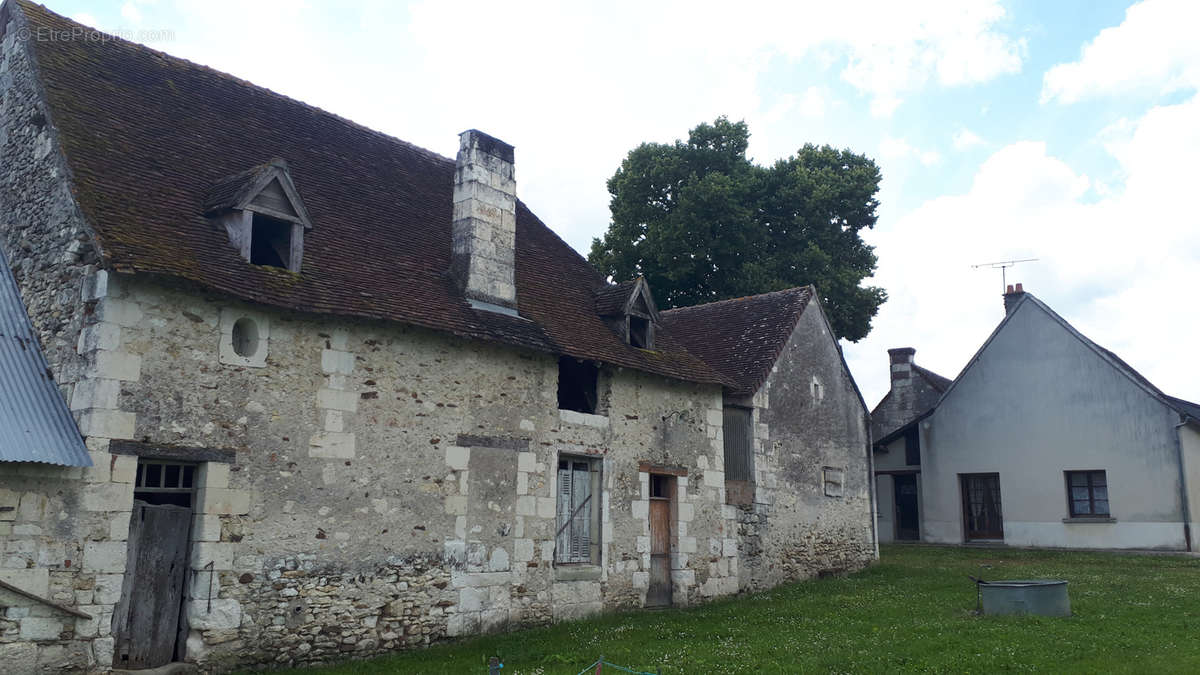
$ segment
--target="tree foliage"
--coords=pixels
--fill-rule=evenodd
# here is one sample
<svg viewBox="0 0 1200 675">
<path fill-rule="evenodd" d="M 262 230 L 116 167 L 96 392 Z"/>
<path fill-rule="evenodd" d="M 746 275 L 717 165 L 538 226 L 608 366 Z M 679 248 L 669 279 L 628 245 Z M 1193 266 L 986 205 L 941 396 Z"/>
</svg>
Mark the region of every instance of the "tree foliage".
<svg viewBox="0 0 1200 675">
<path fill-rule="evenodd" d="M 767 167 L 755 165 L 746 156 L 750 131 L 744 122 L 734 123 L 723 117 L 692 129 L 686 142 L 643 144 L 630 152 L 610 181 L 612 221 L 603 239 L 594 239 L 588 260 L 604 273 L 618 280 L 645 276 L 660 307 L 682 307 L 809 284 L 815 285 L 837 335 L 855 342 L 868 334 L 872 318 L 887 296 L 882 288 L 861 286 L 861 281 L 875 272 L 876 256 L 860 237 L 860 231 L 875 224 L 880 171 L 872 159 L 848 151 L 806 144 L 796 154 Z"/>
</svg>

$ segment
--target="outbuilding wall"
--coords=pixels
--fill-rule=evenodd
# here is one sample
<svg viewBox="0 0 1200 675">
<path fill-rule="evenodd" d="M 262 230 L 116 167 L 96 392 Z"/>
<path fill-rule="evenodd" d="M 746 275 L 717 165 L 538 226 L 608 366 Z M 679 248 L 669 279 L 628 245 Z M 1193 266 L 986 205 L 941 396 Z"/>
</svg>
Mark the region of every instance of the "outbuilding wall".
<svg viewBox="0 0 1200 675">
<path fill-rule="evenodd" d="M 867 414 L 820 307 L 815 299 L 802 315 L 766 381 L 753 399 L 756 490 L 752 506 L 739 507 L 740 559 L 740 584 L 743 589 L 759 589 L 824 573 L 858 570 L 878 557 L 872 521 L 872 481 Z M 841 485 L 827 494 L 825 481 L 840 476 Z"/>
</svg>

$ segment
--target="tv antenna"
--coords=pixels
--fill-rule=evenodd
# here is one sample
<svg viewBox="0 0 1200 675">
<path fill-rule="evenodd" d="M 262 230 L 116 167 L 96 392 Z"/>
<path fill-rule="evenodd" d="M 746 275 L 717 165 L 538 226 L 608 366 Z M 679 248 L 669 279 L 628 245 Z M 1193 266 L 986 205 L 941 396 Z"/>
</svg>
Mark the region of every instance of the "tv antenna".
<svg viewBox="0 0 1200 675">
<path fill-rule="evenodd" d="M 1012 267 L 1019 263 L 1036 261 L 1040 260 L 1035 258 L 1029 259 L 1018 259 L 984 263 L 972 265 L 972 269 L 987 268 L 996 269 L 1000 269 L 1002 273 L 1002 289 L 1007 290 L 1006 277 L 1006 271 L 1008 267 Z"/>
</svg>

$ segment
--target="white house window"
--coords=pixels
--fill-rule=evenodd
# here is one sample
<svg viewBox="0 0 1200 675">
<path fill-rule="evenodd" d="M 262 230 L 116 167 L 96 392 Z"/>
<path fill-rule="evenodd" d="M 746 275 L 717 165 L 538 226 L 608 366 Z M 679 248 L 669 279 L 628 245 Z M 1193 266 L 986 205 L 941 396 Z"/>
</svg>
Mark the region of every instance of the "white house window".
<svg viewBox="0 0 1200 675">
<path fill-rule="evenodd" d="M 814 405 L 820 403 L 823 399 L 825 394 L 823 386 L 819 379 L 814 375 L 811 382 L 811 394 Z"/>
<path fill-rule="evenodd" d="M 1110 512 L 1107 488 L 1106 472 L 1102 470 L 1093 470 L 1089 471 L 1065 471 L 1067 484 L 1070 513 L 1072 517 L 1110 517 Z"/>
<path fill-rule="evenodd" d="M 557 525 L 555 551 L 555 559 L 558 564 L 581 563 L 600 564 L 600 461 L 589 458 L 563 456 L 559 461 L 556 484 L 557 502 Z"/>
</svg>

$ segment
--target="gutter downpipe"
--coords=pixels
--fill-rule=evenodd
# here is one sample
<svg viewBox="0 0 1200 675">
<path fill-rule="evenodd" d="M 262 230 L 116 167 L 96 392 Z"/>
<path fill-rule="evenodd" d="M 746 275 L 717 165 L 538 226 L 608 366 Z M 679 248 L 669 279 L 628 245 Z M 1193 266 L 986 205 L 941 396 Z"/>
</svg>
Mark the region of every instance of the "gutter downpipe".
<svg viewBox="0 0 1200 675">
<path fill-rule="evenodd" d="M 1190 509 L 1188 497 L 1187 481 L 1181 435 L 1181 428 L 1189 423 L 1187 416 L 1181 416 L 1182 421 L 1174 426 L 1177 453 L 1180 470 L 1180 494 L 1182 513 L 1183 529 L 1185 540 L 1185 550 L 1191 553 L 1192 547 L 1190 524 Z"/>
<path fill-rule="evenodd" d="M 880 554 L 877 527 L 878 510 L 873 457 L 873 441 L 871 434 L 870 413 L 864 415 L 864 421 L 867 441 L 866 445 L 867 463 L 867 478 L 870 501 L 870 518 L 871 530 L 874 548 L 874 557 L 877 562 L 880 558 Z"/>
</svg>

